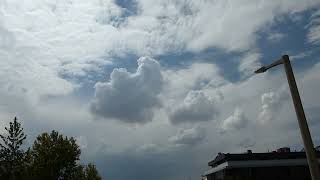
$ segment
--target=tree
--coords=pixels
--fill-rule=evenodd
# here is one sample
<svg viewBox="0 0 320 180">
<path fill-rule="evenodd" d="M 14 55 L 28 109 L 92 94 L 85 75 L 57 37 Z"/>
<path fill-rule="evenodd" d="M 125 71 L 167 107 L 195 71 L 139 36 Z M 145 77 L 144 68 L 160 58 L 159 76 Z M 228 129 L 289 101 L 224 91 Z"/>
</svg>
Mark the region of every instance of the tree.
<svg viewBox="0 0 320 180">
<path fill-rule="evenodd" d="M 21 150 L 21 145 L 22 145 L 27 136 L 24 134 L 23 129 L 18 121 L 16 117 L 15 117 L 13 122 L 10 122 L 9 127 L 10 128 L 4 127 L 8 134 L 4 135 L 0 135 L 1 142 L 0 143 L 0 174 L 1 174 L 0 178 L 3 179 L 13 179 L 13 180 L 17 179 L 21 179 L 22 173 L 24 169 L 25 161 L 25 157 L 26 153 L 22 148 Z"/>
<path fill-rule="evenodd" d="M 71 180 L 78 170 L 77 162 L 81 153 L 79 147 L 76 143 L 75 139 L 71 137 L 72 138 L 65 137 L 57 132 L 52 130 L 51 134 L 45 133 L 39 135 L 35 141 L 31 150 L 33 161 L 33 178 L 36 179 L 57 180 L 61 179 L 66 180 Z"/>
<path fill-rule="evenodd" d="M 95 166 L 96 165 L 94 165 L 90 163 L 85 167 L 84 171 L 85 173 L 86 180 L 101 180 L 101 177 L 98 172 Z"/>
<path fill-rule="evenodd" d="M 78 164 L 81 152 L 79 147 L 76 143 L 76 141 L 73 137 L 69 138 L 60 134 L 56 131 L 52 131 L 50 134 L 46 133 L 43 133 L 36 138 L 32 147 L 25 152 L 21 147 L 27 136 L 24 134 L 23 129 L 17 119 L 18 118 L 14 118 L 14 122 L 10 122 L 9 128 L 5 127 L 6 135 L 0 135 L 0 179 L 11 180 L 57 180 L 102 180 L 96 168 L 92 163 L 85 166 Z"/>
<path fill-rule="evenodd" d="M 89 163 L 89 164 L 84 167 L 85 166 L 79 165 L 77 168 L 77 172 L 75 176 L 74 175 L 74 180 L 100 180 L 102 179 L 98 172 L 94 164 Z"/>
</svg>

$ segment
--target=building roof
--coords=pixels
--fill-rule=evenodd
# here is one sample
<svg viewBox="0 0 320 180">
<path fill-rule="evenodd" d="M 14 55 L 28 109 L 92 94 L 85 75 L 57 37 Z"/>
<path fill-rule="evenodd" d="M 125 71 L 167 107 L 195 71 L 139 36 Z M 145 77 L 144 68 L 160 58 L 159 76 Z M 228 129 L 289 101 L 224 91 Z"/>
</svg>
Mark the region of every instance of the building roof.
<svg viewBox="0 0 320 180">
<path fill-rule="evenodd" d="M 300 166 L 307 166 L 308 164 L 306 159 L 305 158 L 303 159 L 288 159 L 268 160 L 255 160 L 235 161 L 227 161 L 214 167 L 213 167 L 205 172 L 202 176 L 206 176 L 220 171 L 226 169 L 245 168 L 250 168 L 265 167 L 263 168 L 272 167 L 281 167 Z M 318 159 L 319 164 L 320 163 L 320 159 Z"/>
<path fill-rule="evenodd" d="M 219 153 L 214 160 L 210 161 L 208 164 L 209 166 L 214 167 L 219 165 L 225 162 L 232 161 L 240 161 L 259 160 L 277 160 L 296 159 L 304 159 L 307 157 L 306 156 L 305 152 L 279 152 L 259 153 L 254 153 L 248 152 L 250 153 L 237 154 L 223 153 Z M 320 158 L 320 152 L 317 152 L 317 157 Z"/>
</svg>

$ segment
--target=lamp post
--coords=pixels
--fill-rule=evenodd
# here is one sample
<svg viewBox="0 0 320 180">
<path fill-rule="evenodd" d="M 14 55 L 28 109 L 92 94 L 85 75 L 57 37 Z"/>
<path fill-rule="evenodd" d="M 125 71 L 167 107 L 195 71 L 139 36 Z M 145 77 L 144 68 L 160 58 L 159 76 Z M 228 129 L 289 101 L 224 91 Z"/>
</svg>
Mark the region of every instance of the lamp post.
<svg viewBox="0 0 320 180">
<path fill-rule="evenodd" d="M 312 179 L 313 180 L 320 180 L 319 164 L 318 163 L 317 159 L 316 154 L 312 140 L 308 126 L 303 108 L 298 90 L 295 79 L 294 75 L 288 55 L 283 55 L 281 59 L 278 60 L 267 66 L 264 66 L 255 71 L 255 73 L 262 73 L 275 66 L 282 64 L 284 64 L 284 66 L 289 86 L 291 93 L 292 98 L 298 120 L 300 130 L 302 138 L 303 141 L 310 172 Z"/>
</svg>

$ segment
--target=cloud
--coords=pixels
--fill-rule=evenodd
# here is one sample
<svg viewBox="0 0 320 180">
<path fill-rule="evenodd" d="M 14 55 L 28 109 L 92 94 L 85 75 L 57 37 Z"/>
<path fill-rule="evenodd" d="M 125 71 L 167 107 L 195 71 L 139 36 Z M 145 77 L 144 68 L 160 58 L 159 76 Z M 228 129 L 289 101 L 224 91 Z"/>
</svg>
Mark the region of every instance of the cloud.
<svg viewBox="0 0 320 180">
<path fill-rule="evenodd" d="M 234 111 L 234 113 L 222 122 L 222 126 L 221 126 L 224 131 L 231 130 L 238 130 L 247 126 L 248 122 L 248 120 L 244 113 L 242 109 L 238 108 L 237 107 Z"/>
<path fill-rule="evenodd" d="M 81 149 L 82 150 L 88 148 L 88 144 L 87 139 L 85 136 L 80 136 L 76 138 L 76 142 L 79 146 Z"/>
<path fill-rule="evenodd" d="M 24 56 L 24 52 L 33 51 L 29 49 L 25 48 L 14 47 L 8 52 L 0 48 L 0 57 L 3 61 L 0 62 L 0 80 L 1 86 L 0 88 L 4 93 L 22 97 L 26 100 L 36 103 L 41 97 L 65 95 L 70 93 L 77 88 L 77 85 L 62 78 L 57 74 L 57 72 L 46 66 L 42 65 L 38 62 L 34 60 Z"/>
<path fill-rule="evenodd" d="M 166 154 L 170 154 L 170 150 L 171 152 L 175 149 L 178 149 L 175 147 L 170 147 L 170 146 L 166 141 L 166 144 L 158 144 L 150 143 L 144 144 L 142 145 L 137 147 L 135 152 L 143 156 L 147 155 L 145 154 L 161 155 Z"/>
<path fill-rule="evenodd" d="M 203 128 L 197 127 L 192 127 L 194 128 L 186 129 L 180 129 L 177 133 L 177 134 L 169 138 L 169 141 L 177 145 L 195 145 L 200 143 L 204 140 L 205 136 L 205 132 Z"/>
<path fill-rule="evenodd" d="M 258 65 L 265 50 L 250 51 L 258 46 L 260 32 L 279 24 L 281 29 L 282 17 L 301 15 L 306 18 L 304 11 L 311 8 L 316 9 L 320 2 L 316 0 L 299 1 L 295 0 L 249 2 L 245 0 L 233 1 L 186 1 L 139 0 L 125 4 L 112 0 L 27 1 L 11 0 L 1 0 L 0 5 L 0 93 L 1 97 L 0 108 L 1 126 L 16 115 L 24 121 L 25 129 L 31 139 L 41 132 L 55 129 L 64 134 L 78 138 L 83 149 L 82 158 L 96 161 L 100 171 L 106 179 L 184 179 L 187 171 L 194 180 L 207 165 L 208 156 L 220 151 L 231 152 L 238 152 L 238 145 L 244 148 L 254 146 L 254 150 L 262 152 L 285 143 L 289 145 L 297 143 L 297 128 L 290 128 L 290 123 L 295 116 L 293 108 L 287 107 L 288 101 L 277 100 L 278 88 L 286 83 L 282 72 L 273 71 L 254 77 L 248 77 L 254 67 Z M 299 68 L 296 75 L 307 116 L 317 120 L 320 100 L 317 94 L 320 66 L 316 65 L 310 69 Z M 230 118 L 234 120 L 242 113 L 232 112 L 235 107 L 240 107 L 246 119 L 255 121 L 260 113 L 262 119 L 281 118 L 282 121 L 271 120 L 259 127 L 252 123 L 248 124 L 250 131 L 235 131 L 223 135 L 219 134 L 219 123 Z M 138 57 L 148 55 L 152 57 L 178 55 L 179 61 L 171 57 L 165 62 L 169 66 L 160 70 L 153 60 L 141 60 L 138 71 L 134 72 L 117 59 L 121 57 L 127 61 L 128 54 Z M 115 69 L 110 78 L 96 85 L 95 96 L 92 100 L 90 113 L 87 104 L 92 90 L 88 86 L 77 88 L 87 82 L 73 80 L 103 73 L 109 76 L 105 70 L 115 66 L 121 66 L 128 69 Z M 225 79 L 220 72 L 229 73 L 224 69 L 219 69 L 213 62 L 228 66 L 228 58 L 234 52 L 240 55 L 238 71 L 245 77 L 241 81 L 231 82 Z M 312 22 L 307 27 L 309 32 L 308 41 L 314 45 L 319 43 L 318 32 L 318 15 L 312 15 Z M 161 102 L 169 113 L 169 118 L 178 111 L 179 126 L 185 127 L 176 133 L 176 127 L 166 121 L 168 117 L 162 108 Z M 191 59 L 189 52 L 194 56 L 203 56 L 202 52 L 210 54 L 210 59 L 199 59 L 186 62 L 183 58 Z M 316 122 L 309 124 L 314 136 L 318 139 Z M 136 127 L 121 123 L 146 123 L 153 119 L 152 123 Z M 92 121 L 92 114 L 105 119 L 105 121 Z M 274 96 L 266 95 L 259 101 L 265 91 L 274 93 Z M 198 122 L 202 122 L 203 128 L 191 127 Z M 237 123 L 230 123 L 229 128 L 237 127 Z M 207 138 L 210 143 L 198 144 Z M 222 54 L 221 58 L 216 58 L 215 53 Z M 245 139 L 254 135 L 254 141 Z M 288 135 L 283 137 L 284 130 Z M 104 167 L 109 167 L 107 172 Z"/>
<path fill-rule="evenodd" d="M 164 70 L 164 77 L 167 83 L 164 92 L 171 98 L 185 98 L 186 94 L 191 90 L 195 90 L 205 88 L 213 87 L 217 87 L 221 86 L 227 82 L 220 72 L 221 71 L 215 64 L 209 63 L 202 63 L 196 62 L 184 67 L 177 69 L 172 69 Z"/>
<path fill-rule="evenodd" d="M 154 144 L 143 144 L 143 145 L 137 148 L 138 153 L 139 152 L 150 153 L 154 153 L 158 152 L 160 147 L 158 145 Z"/>
<path fill-rule="evenodd" d="M 260 60 L 262 56 L 260 53 L 256 52 L 249 52 L 245 54 L 241 60 L 239 65 L 238 70 L 246 77 L 255 73 L 253 72 L 258 69 L 261 65 Z"/>
<path fill-rule="evenodd" d="M 253 138 L 249 137 L 251 138 L 246 138 L 239 142 L 237 145 L 243 148 L 253 148 L 256 144 L 256 142 Z"/>
<path fill-rule="evenodd" d="M 262 110 L 259 115 L 259 119 L 264 122 L 267 122 L 273 119 L 273 110 L 278 109 L 275 106 L 279 105 L 280 99 L 278 95 L 273 92 L 269 92 L 271 93 L 265 93 L 261 96 Z"/>
<path fill-rule="evenodd" d="M 54 96 L 65 95 L 70 93 L 77 88 L 77 85 L 60 77 L 54 66 L 50 67 L 48 61 L 52 60 L 51 58 L 45 59 L 47 58 L 42 59 L 42 52 L 37 52 L 38 48 L 23 44 L 26 42 L 19 42 L 22 40 L 16 36 L 15 31 L 7 27 L 8 25 L 4 10 L 0 15 L 0 59 L 2 59 L 0 63 L 0 81 L 1 85 L 0 90 L 2 93 L 7 94 L 6 97 L 10 96 L 14 96 L 17 98 L 22 98 L 26 101 L 30 101 L 35 104 L 40 98 L 48 96 Z"/>
<path fill-rule="evenodd" d="M 286 37 L 286 34 L 281 33 L 277 32 L 272 32 L 272 34 L 271 32 L 267 38 L 269 41 L 274 42 L 278 42 L 282 40 L 282 39 Z"/>
<path fill-rule="evenodd" d="M 307 27 L 309 28 L 308 39 L 309 43 L 316 44 L 318 44 L 320 41 L 320 10 L 316 11 L 311 17 L 311 21 Z"/>
<path fill-rule="evenodd" d="M 160 69 L 160 64 L 155 60 L 148 57 L 142 57 L 138 59 L 138 67 L 136 73 L 131 73 L 122 68 L 118 69 L 114 69 L 108 82 L 98 82 L 95 86 L 95 95 L 91 104 L 91 112 L 96 115 L 107 119 L 110 118 L 119 120 L 128 123 L 143 123 L 151 121 L 153 117 L 153 108 L 159 107 L 161 103 L 158 96 L 163 86 L 163 78 Z"/>
<path fill-rule="evenodd" d="M 196 123 L 213 120 L 213 119 L 218 113 L 216 110 L 215 101 L 219 101 L 223 100 L 224 96 L 222 92 L 217 88 L 227 83 L 227 81 L 221 76 L 219 68 L 215 64 L 207 63 L 194 63 L 192 64 L 177 70 L 175 69 L 165 70 L 163 74 L 167 83 L 164 88 L 163 97 L 165 104 L 166 110 L 168 114 L 170 122 L 174 124 L 187 123 Z M 205 89 L 216 89 L 215 93 L 206 94 Z"/>
<path fill-rule="evenodd" d="M 0 5 L 2 9 L 0 14 L 1 64 L 1 81 L 7 81 L 5 87 L 14 86 L 18 89 L 28 89 L 29 99 L 38 99 L 42 96 L 53 95 L 65 95 L 72 92 L 82 84 L 72 81 L 77 77 L 85 77 L 89 73 L 100 71 L 100 67 L 111 63 L 117 57 L 129 54 L 142 55 L 161 55 L 174 52 L 201 52 L 206 49 L 215 48 L 231 51 L 246 51 L 255 45 L 259 31 L 269 24 L 274 22 L 276 18 L 284 14 L 295 14 L 316 6 L 320 4 L 317 0 L 297 1 L 287 0 L 279 2 L 259 1 L 250 4 L 245 1 L 236 1 L 232 2 L 222 1 L 158 1 L 140 0 L 134 3 L 135 12 L 127 14 L 131 7 L 121 7 L 115 1 L 109 0 L 102 1 L 98 0 L 87 1 L 83 0 L 76 0 L 51 2 L 47 1 L 37 1 L 21 3 L 17 0 L 2 0 Z M 316 42 L 317 32 L 316 20 L 314 20 L 315 25 L 310 29 L 309 42 Z M 243 22 L 250 17 L 250 23 Z M 227 30 L 234 30 L 231 34 Z M 210 22 L 206 21 L 210 17 Z"/>
<path fill-rule="evenodd" d="M 170 120 L 173 124 L 186 123 L 197 123 L 203 121 L 207 121 L 212 120 L 215 116 L 217 112 L 215 109 L 215 107 L 213 99 L 206 95 L 205 94 L 204 92 L 200 91 L 190 91 L 185 98 L 181 104 L 176 105 L 176 106 L 169 115 Z"/>
<path fill-rule="evenodd" d="M 296 55 L 291 55 L 290 58 L 290 60 L 296 60 L 305 59 L 313 54 L 315 52 L 312 50 L 307 50 L 309 51 L 305 51 L 295 54 Z"/>
<path fill-rule="evenodd" d="M 262 94 L 261 99 L 261 105 L 262 103 L 261 111 L 259 114 L 258 118 L 262 123 L 266 123 L 269 122 L 275 118 L 276 117 L 274 117 L 277 112 L 279 112 L 279 108 L 283 105 L 283 101 L 287 99 L 288 95 L 288 93 L 283 90 L 278 90 L 280 91 L 266 93 Z"/>
<path fill-rule="evenodd" d="M 319 62 L 316 64 L 306 72 L 305 72 L 301 78 L 297 80 L 297 84 L 299 88 L 299 90 L 303 103 L 309 103 L 305 105 L 312 106 L 319 106 L 320 98 L 320 96 L 315 95 L 313 94 L 318 92 L 315 90 L 320 88 L 320 78 L 318 75 L 320 74 L 320 62 Z"/>
<path fill-rule="evenodd" d="M 143 8 L 148 14 L 168 17 L 163 20 L 170 23 L 167 27 L 175 28 L 178 32 L 176 36 L 184 42 L 187 50 L 198 52 L 211 47 L 221 48 L 230 51 L 239 51 L 248 50 L 256 45 L 257 33 L 268 25 L 273 23 L 278 17 L 284 14 L 290 13 L 292 14 L 301 12 L 309 8 L 319 5 L 319 2 L 315 0 L 311 0 L 302 2 L 286 0 L 274 2 L 268 1 L 256 1 L 253 3 L 248 3 L 248 1 L 200 1 L 180 1 L 179 3 L 171 4 L 166 2 L 158 1 L 154 7 L 167 7 L 156 10 L 150 6 L 156 3 L 143 1 L 142 0 Z M 250 23 L 245 23 L 243 22 L 250 18 Z M 227 30 L 234 30 L 231 34 Z M 169 10 L 175 12 L 169 14 Z M 174 26 L 179 23 L 178 27 Z M 210 21 L 206 20 L 210 17 Z M 167 29 L 171 32 L 170 28 Z"/>
</svg>

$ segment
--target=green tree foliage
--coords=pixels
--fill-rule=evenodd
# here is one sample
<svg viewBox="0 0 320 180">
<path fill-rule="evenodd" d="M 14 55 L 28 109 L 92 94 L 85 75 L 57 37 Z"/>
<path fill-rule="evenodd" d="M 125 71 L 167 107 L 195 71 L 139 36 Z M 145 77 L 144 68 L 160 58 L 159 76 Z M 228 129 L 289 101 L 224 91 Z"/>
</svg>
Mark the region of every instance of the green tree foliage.
<svg viewBox="0 0 320 180">
<path fill-rule="evenodd" d="M 5 127 L 6 135 L 0 135 L 1 142 L 0 143 L 0 171 L 1 177 L 0 179 L 21 179 L 22 173 L 26 164 L 25 159 L 25 152 L 21 147 L 21 146 L 26 138 L 26 136 L 23 131 L 23 129 L 18 121 L 16 117 L 15 117 L 13 122 L 10 122 L 9 127 Z"/>
<path fill-rule="evenodd" d="M 86 179 L 84 180 L 101 180 L 101 178 L 95 166 L 96 165 L 94 165 L 90 163 L 85 167 L 85 171 L 84 169 Z"/>
<path fill-rule="evenodd" d="M 36 138 L 32 147 L 25 151 L 20 148 L 26 138 L 20 123 L 19 123 L 16 117 L 13 122 L 10 122 L 10 127 L 4 129 L 7 131 L 6 135 L 0 135 L 0 180 L 76 180 L 101 180 L 101 177 L 93 164 L 89 164 L 84 166 L 79 164 L 79 160 L 81 152 L 79 147 L 76 143 L 76 141 L 73 137 L 69 138 L 60 134 L 56 131 L 52 131 L 50 134 L 46 133 L 43 133 Z"/>
<path fill-rule="evenodd" d="M 50 134 L 46 133 L 39 135 L 35 141 L 31 150 L 31 154 L 33 158 L 33 165 L 34 175 L 37 179 L 56 180 L 60 179 L 67 180 L 72 179 L 77 169 L 77 162 L 79 159 L 81 152 L 74 138 L 62 137 L 64 136 L 55 131 L 52 131 Z"/>
<path fill-rule="evenodd" d="M 102 180 L 96 168 L 92 163 L 84 166 L 79 164 L 79 160 L 81 152 L 79 147 L 76 143 L 76 139 L 66 137 L 56 131 L 52 131 L 50 134 L 46 133 L 43 133 L 37 137 L 33 144 L 32 148 L 25 151 L 21 148 L 22 145 L 27 136 L 24 134 L 23 129 L 17 119 L 15 117 L 12 123 L 11 121 L 9 128 L 5 127 L 6 135 L 0 135 L 0 180 Z"/>
<path fill-rule="evenodd" d="M 84 167 L 84 166 L 81 165 L 77 167 L 77 172 L 74 179 L 81 180 L 100 180 L 102 179 L 98 172 L 94 164 L 89 163 L 88 165 Z"/>
</svg>

